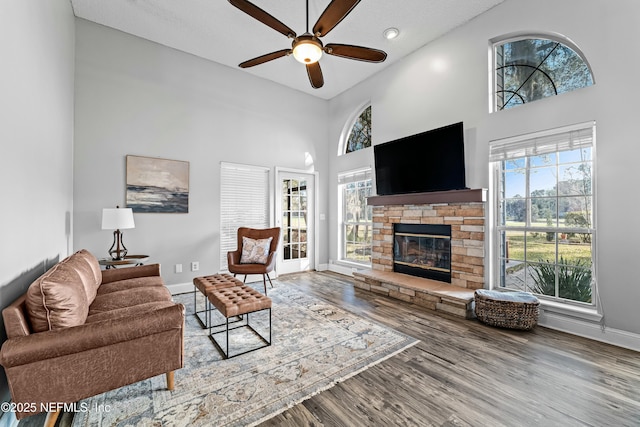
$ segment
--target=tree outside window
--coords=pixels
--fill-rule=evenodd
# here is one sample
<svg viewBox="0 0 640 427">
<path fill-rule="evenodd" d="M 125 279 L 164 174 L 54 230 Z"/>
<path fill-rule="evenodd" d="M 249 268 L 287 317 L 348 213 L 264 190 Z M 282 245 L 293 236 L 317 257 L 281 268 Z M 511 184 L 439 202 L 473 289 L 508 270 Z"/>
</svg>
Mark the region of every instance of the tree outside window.
<svg viewBox="0 0 640 427">
<path fill-rule="evenodd" d="M 353 124 L 346 142 L 345 153 L 353 152 L 371 146 L 371 106 L 368 106 L 359 116 Z"/>
<path fill-rule="evenodd" d="M 503 110 L 544 98 L 556 95 L 593 85 L 593 77 L 588 65 L 584 59 L 571 48 L 564 44 L 554 40 L 541 38 L 526 38 L 500 44 L 495 47 L 496 99 L 496 110 Z"/>
</svg>

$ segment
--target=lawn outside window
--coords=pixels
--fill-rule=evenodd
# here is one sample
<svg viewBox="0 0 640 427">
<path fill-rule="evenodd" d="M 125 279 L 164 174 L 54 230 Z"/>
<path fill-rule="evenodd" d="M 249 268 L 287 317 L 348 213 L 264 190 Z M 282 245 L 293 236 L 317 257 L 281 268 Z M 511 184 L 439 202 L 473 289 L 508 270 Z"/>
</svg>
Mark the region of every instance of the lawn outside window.
<svg viewBox="0 0 640 427">
<path fill-rule="evenodd" d="M 594 205 L 594 123 L 587 123 L 505 140 L 493 141 L 490 147 L 491 159 L 495 174 L 496 214 L 497 284 L 499 288 L 531 292 L 546 299 L 590 305 L 595 305 L 594 243 L 595 239 Z"/>
</svg>

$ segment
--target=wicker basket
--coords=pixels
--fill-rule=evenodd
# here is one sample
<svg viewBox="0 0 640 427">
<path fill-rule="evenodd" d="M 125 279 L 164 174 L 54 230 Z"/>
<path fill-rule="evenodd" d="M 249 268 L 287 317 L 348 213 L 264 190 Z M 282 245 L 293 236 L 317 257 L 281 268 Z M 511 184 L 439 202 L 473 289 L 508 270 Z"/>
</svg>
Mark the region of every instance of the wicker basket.
<svg viewBox="0 0 640 427">
<path fill-rule="evenodd" d="M 539 313 L 539 300 L 531 294 L 526 292 L 502 292 L 480 289 L 475 291 L 475 314 L 479 321 L 489 325 L 514 329 L 530 330 L 537 324 Z"/>
</svg>

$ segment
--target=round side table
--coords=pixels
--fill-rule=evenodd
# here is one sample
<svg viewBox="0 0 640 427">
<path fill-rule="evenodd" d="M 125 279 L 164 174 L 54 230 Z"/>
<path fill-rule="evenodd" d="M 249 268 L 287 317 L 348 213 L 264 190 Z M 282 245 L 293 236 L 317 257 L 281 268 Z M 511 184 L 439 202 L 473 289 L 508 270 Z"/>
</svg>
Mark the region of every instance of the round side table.
<svg viewBox="0 0 640 427">
<path fill-rule="evenodd" d="M 98 260 L 99 264 L 105 266 L 106 270 L 107 269 L 115 268 L 119 266 L 136 266 L 143 265 L 148 259 L 150 255 L 126 255 L 123 259 L 119 260 L 115 260 L 111 258 L 103 258 Z"/>
</svg>

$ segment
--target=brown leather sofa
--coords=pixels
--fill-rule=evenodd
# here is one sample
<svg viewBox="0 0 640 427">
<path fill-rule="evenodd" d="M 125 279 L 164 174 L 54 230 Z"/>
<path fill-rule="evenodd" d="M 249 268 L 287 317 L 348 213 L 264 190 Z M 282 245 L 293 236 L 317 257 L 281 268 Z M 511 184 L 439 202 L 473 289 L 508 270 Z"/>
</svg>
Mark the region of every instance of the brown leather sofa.
<svg viewBox="0 0 640 427">
<path fill-rule="evenodd" d="M 7 338 L 0 351 L 0 363 L 5 369 L 14 406 L 19 410 L 16 414 L 18 419 L 44 411 L 50 403 L 71 403 L 161 374 L 167 374 L 167 389 L 173 389 L 173 371 L 183 367 L 184 320 L 185 310 L 183 305 L 174 303 L 160 275 L 160 268 L 158 264 L 101 271 L 97 259 L 86 250 L 81 250 L 58 263 L 30 285 L 28 291 L 2 311 Z M 49 420 L 57 418 L 57 411 L 52 413 Z"/>
</svg>

